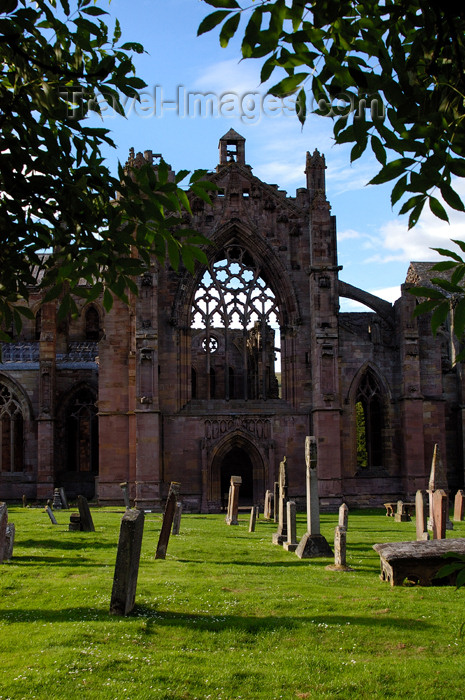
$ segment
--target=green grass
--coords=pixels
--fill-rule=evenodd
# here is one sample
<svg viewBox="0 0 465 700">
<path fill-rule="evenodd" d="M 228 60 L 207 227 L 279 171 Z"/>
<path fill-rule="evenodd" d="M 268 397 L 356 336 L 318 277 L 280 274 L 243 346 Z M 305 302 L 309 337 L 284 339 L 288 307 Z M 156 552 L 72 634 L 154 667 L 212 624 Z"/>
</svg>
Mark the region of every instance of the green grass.
<svg viewBox="0 0 465 700">
<path fill-rule="evenodd" d="M 248 534 L 248 517 L 241 515 L 239 526 L 226 526 L 224 516 L 182 515 L 181 534 L 170 539 L 166 561 L 153 559 L 162 519 L 160 514 L 147 514 L 134 614 L 125 618 L 108 615 L 122 508 L 92 510 L 96 533 L 68 532 L 69 511 L 55 512 L 59 524 L 53 527 L 43 510 L 9 507 L 9 520 L 17 525 L 13 559 L 0 567 L 0 699 L 13 698 L 85 698 L 159 700 L 265 700 L 307 698 L 463 698 L 465 683 L 465 641 L 459 636 L 465 617 L 465 590 L 451 587 L 391 587 L 379 580 L 379 557 L 371 548 L 375 542 L 415 539 L 415 523 L 397 523 L 379 511 L 349 513 L 347 562 L 356 570 L 345 574 L 326 570 L 329 559 L 301 560 L 270 542 L 277 525 L 259 519 L 255 533 Z M 332 544 L 337 515 L 322 515 L 321 531 Z M 465 537 L 465 523 L 456 524 L 448 536 Z M 305 531 L 304 515 L 298 515 L 298 535 Z"/>
</svg>

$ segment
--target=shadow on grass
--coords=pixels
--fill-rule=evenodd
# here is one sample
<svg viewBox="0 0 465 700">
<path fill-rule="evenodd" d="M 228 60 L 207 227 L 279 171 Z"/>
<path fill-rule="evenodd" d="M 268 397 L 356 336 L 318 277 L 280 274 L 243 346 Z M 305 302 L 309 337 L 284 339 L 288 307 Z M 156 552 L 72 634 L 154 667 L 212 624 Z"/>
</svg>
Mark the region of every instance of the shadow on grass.
<svg viewBox="0 0 465 700">
<path fill-rule="evenodd" d="M 117 549 L 117 540 L 114 542 L 103 542 L 95 538 L 95 533 L 88 533 L 89 539 L 72 540 L 73 532 L 68 539 L 66 533 L 63 533 L 63 539 L 33 539 L 21 540 L 17 545 L 18 548 L 34 548 L 41 551 L 46 550 L 61 550 L 68 551 L 72 550 L 89 549 L 95 550 L 102 549 Z M 13 556 L 15 560 L 20 557 Z"/>
<path fill-rule="evenodd" d="M 256 617 L 233 615 L 214 615 L 192 614 L 160 611 L 156 605 L 136 605 L 131 615 L 127 616 L 127 620 L 141 619 L 152 627 L 194 627 L 201 630 L 233 629 L 254 634 L 283 629 L 293 629 L 305 627 L 343 627 L 350 626 L 383 628 L 387 630 L 404 629 L 426 631 L 434 627 L 429 622 L 412 618 L 387 616 L 382 618 L 371 616 L 318 615 L 310 617 L 274 616 Z M 6 623 L 67 623 L 88 620 L 107 623 L 113 619 L 117 622 L 121 620 L 120 616 L 111 615 L 107 609 L 80 606 L 58 610 L 26 609 L 16 610 L 0 609 L 0 615 Z"/>
</svg>

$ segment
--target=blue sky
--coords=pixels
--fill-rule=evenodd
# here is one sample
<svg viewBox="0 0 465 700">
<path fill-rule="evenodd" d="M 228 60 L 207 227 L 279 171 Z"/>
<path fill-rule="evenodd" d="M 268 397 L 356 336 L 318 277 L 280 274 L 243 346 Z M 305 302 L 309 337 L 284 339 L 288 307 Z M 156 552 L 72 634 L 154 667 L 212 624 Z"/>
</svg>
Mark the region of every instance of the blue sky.
<svg viewBox="0 0 465 700">
<path fill-rule="evenodd" d="M 137 151 L 151 150 L 162 154 L 175 170 L 200 168 L 213 169 L 218 161 L 218 139 L 232 127 L 246 138 L 246 160 L 256 176 L 294 195 L 296 188 L 305 186 L 305 153 L 316 148 L 325 155 L 327 166 L 326 179 L 327 195 L 337 219 L 341 279 L 392 301 L 400 295 L 399 286 L 405 279 L 409 261 L 439 259 L 430 247 L 450 247 L 450 238 L 463 238 L 465 216 L 451 211 L 451 225 L 440 222 L 428 210 L 413 231 L 407 231 L 407 217 L 399 217 L 390 207 L 390 186 L 365 186 L 379 168 L 375 158 L 367 154 L 350 166 L 349 147 L 333 145 L 331 119 L 311 115 L 302 129 L 289 104 L 282 105 L 265 98 L 266 92 L 259 80 L 260 62 L 239 60 L 239 42 L 234 40 L 227 49 L 220 48 L 217 30 L 197 38 L 197 26 L 211 8 L 199 0 L 113 0 L 109 6 L 110 18 L 118 16 L 123 32 L 122 40 L 142 42 L 147 53 L 134 57 L 137 73 L 148 85 L 141 105 L 126 103 L 126 118 L 115 115 L 110 108 L 104 112 L 104 126 L 111 130 L 119 150 L 108 155 L 110 165 L 116 168 L 117 160 L 126 161 L 130 146 Z M 199 113 L 199 94 L 209 94 L 214 114 Z M 347 302 L 345 309 L 355 308 L 355 303 Z M 465 196 L 465 188 L 461 182 L 458 190 Z M 191 108 L 197 98 L 197 110 Z M 155 94 L 159 100 L 155 110 Z"/>
</svg>

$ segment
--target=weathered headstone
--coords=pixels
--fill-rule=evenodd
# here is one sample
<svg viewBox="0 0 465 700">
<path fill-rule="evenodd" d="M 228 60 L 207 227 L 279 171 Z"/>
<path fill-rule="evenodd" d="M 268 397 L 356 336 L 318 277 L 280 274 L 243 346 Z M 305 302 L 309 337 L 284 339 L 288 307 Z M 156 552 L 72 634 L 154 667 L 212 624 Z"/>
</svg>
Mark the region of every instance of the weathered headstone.
<svg viewBox="0 0 465 700">
<path fill-rule="evenodd" d="M 81 531 L 88 532 L 94 532 L 95 528 L 90 510 L 87 499 L 83 495 L 78 495 L 77 500 L 80 518 L 80 527 Z"/>
<path fill-rule="evenodd" d="M 130 509 L 131 508 L 130 503 L 128 490 L 128 486 L 127 482 L 123 482 L 119 484 L 121 488 L 122 489 L 124 502 L 126 509 Z"/>
<path fill-rule="evenodd" d="M 326 566 L 328 570 L 345 572 L 354 570 L 351 567 L 347 565 L 346 558 L 346 551 L 347 531 L 346 527 L 337 526 L 335 529 L 334 546 L 334 564 Z"/>
<path fill-rule="evenodd" d="M 344 502 L 339 508 L 338 526 L 347 529 L 348 525 L 348 514 L 349 510 L 347 505 Z"/>
<path fill-rule="evenodd" d="M 239 492 L 242 482 L 242 478 L 239 476 L 231 476 L 230 482 L 230 486 L 228 504 L 228 510 L 226 518 L 226 523 L 229 525 L 238 525 Z"/>
<path fill-rule="evenodd" d="M 458 522 L 462 521 L 464 517 L 465 507 L 465 494 L 463 490 L 459 490 L 456 494 L 454 502 L 454 521 Z"/>
<path fill-rule="evenodd" d="M 286 508 L 288 488 L 287 467 L 285 456 L 280 464 L 279 478 L 278 513 L 278 528 L 277 532 L 273 534 L 272 539 L 273 544 L 282 545 L 287 539 L 287 527 Z"/>
<path fill-rule="evenodd" d="M 333 556 L 333 553 L 326 539 L 320 534 L 319 498 L 318 493 L 317 460 L 317 445 L 316 438 L 312 436 L 306 436 L 305 445 L 306 474 L 307 500 L 307 531 L 300 541 L 295 554 L 300 558 L 307 558 Z"/>
<path fill-rule="evenodd" d="M 180 482 L 171 482 L 169 491 L 165 507 L 162 525 L 160 533 L 156 552 L 155 559 L 165 559 L 175 512 L 180 490 Z"/>
<path fill-rule="evenodd" d="M 49 505 L 48 505 L 45 507 L 45 511 L 49 517 L 51 522 L 55 525 L 58 524 L 53 512 Z"/>
<path fill-rule="evenodd" d="M 6 547 L 6 534 L 8 519 L 8 512 L 6 503 L 2 502 L 0 505 L 0 564 L 3 560 Z"/>
<path fill-rule="evenodd" d="M 68 510 L 69 506 L 65 490 L 63 487 L 60 487 L 59 490 L 60 495 L 62 504 L 62 508 Z"/>
<path fill-rule="evenodd" d="M 267 490 L 265 494 L 264 507 L 264 519 L 269 520 L 271 519 L 272 515 L 272 494 L 270 490 Z"/>
<path fill-rule="evenodd" d="M 173 519 L 172 531 L 172 535 L 178 535 L 180 531 L 180 526 L 182 511 L 182 504 L 181 502 L 177 502 Z"/>
<path fill-rule="evenodd" d="M 54 490 L 52 506 L 54 510 L 61 510 L 63 506 L 62 507 L 62 503 L 60 491 L 57 487 Z"/>
<path fill-rule="evenodd" d="M 429 511 L 428 530 L 434 530 L 434 519 L 433 496 L 435 490 L 443 490 L 447 495 L 448 491 L 447 475 L 443 464 L 438 444 L 435 444 L 434 447 L 428 488 L 429 498 Z M 446 528 L 447 529 L 453 530 L 453 524 L 447 515 Z M 448 503 L 446 507 L 448 513 Z"/>
<path fill-rule="evenodd" d="M 78 513 L 71 513 L 70 516 L 69 531 L 80 531 L 81 529 L 81 523 L 80 514 Z"/>
<path fill-rule="evenodd" d="M 25 494 L 23 494 L 22 499 L 22 507 L 25 508 L 27 507 L 27 498 Z"/>
<path fill-rule="evenodd" d="M 426 492 L 421 490 L 417 490 L 415 500 L 416 537 L 417 541 L 429 540 L 429 534 L 427 528 L 427 499 Z"/>
<path fill-rule="evenodd" d="M 278 522 L 279 514 L 279 481 L 275 482 L 274 481 L 273 503 L 273 519 L 276 524 Z"/>
<path fill-rule="evenodd" d="M 126 511 L 121 522 L 118 546 L 110 607 L 110 614 L 125 615 L 131 612 L 134 607 L 142 541 L 144 522 L 144 512 L 135 509 Z"/>
<path fill-rule="evenodd" d="M 6 534 L 6 539 L 4 552 L 3 557 L 3 561 L 11 560 L 13 553 L 14 542 L 15 536 L 15 525 L 12 523 L 7 523 Z"/>
<path fill-rule="evenodd" d="M 257 510 L 255 506 L 252 506 L 251 509 L 249 524 L 249 533 L 251 533 L 255 531 L 256 520 L 257 516 Z"/>
<path fill-rule="evenodd" d="M 293 501 L 288 501 L 286 505 L 287 513 L 287 540 L 283 543 L 283 547 L 285 550 L 293 552 L 297 549 L 298 543 L 296 535 L 296 503 Z"/>
<path fill-rule="evenodd" d="M 407 508 L 402 500 L 397 500 L 397 511 L 395 515 L 395 522 L 407 522 L 412 521 Z"/>
<path fill-rule="evenodd" d="M 444 539 L 446 536 L 446 523 L 448 515 L 448 498 L 446 492 L 442 489 L 434 490 L 433 497 L 433 539 Z"/>
</svg>

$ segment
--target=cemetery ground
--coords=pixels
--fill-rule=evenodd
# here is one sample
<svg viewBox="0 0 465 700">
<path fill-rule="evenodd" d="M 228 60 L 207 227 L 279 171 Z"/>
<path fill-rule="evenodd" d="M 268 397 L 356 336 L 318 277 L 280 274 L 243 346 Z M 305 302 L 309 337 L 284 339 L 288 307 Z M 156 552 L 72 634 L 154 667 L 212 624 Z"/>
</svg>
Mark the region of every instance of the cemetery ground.
<svg viewBox="0 0 465 700">
<path fill-rule="evenodd" d="M 135 700 L 262 700 L 317 698 L 462 698 L 465 685 L 465 640 L 461 634 L 465 616 L 465 590 L 447 586 L 392 586 L 379 580 L 380 558 L 372 548 L 373 543 L 415 539 L 415 521 L 400 524 L 380 510 L 350 511 L 347 538 L 347 563 L 356 570 L 342 573 L 327 570 L 330 559 L 303 560 L 271 543 L 277 524 L 259 519 L 254 533 L 248 533 L 249 513 L 239 512 L 239 526 L 226 526 L 224 515 L 183 514 L 179 536 L 171 536 L 165 561 L 154 558 L 163 515 L 146 513 L 135 608 L 131 615 L 123 617 L 108 614 L 123 507 L 92 509 L 96 532 L 69 532 L 69 511 L 54 511 L 58 524 L 53 526 L 44 510 L 8 506 L 9 520 L 17 526 L 13 558 L 0 566 L 0 699 L 33 698 Z M 321 515 L 321 533 L 332 545 L 338 515 Z M 447 537 L 465 537 L 465 522 L 459 522 Z M 297 536 L 306 532 L 305 514 L 298 514 Z"/>
</svg>

